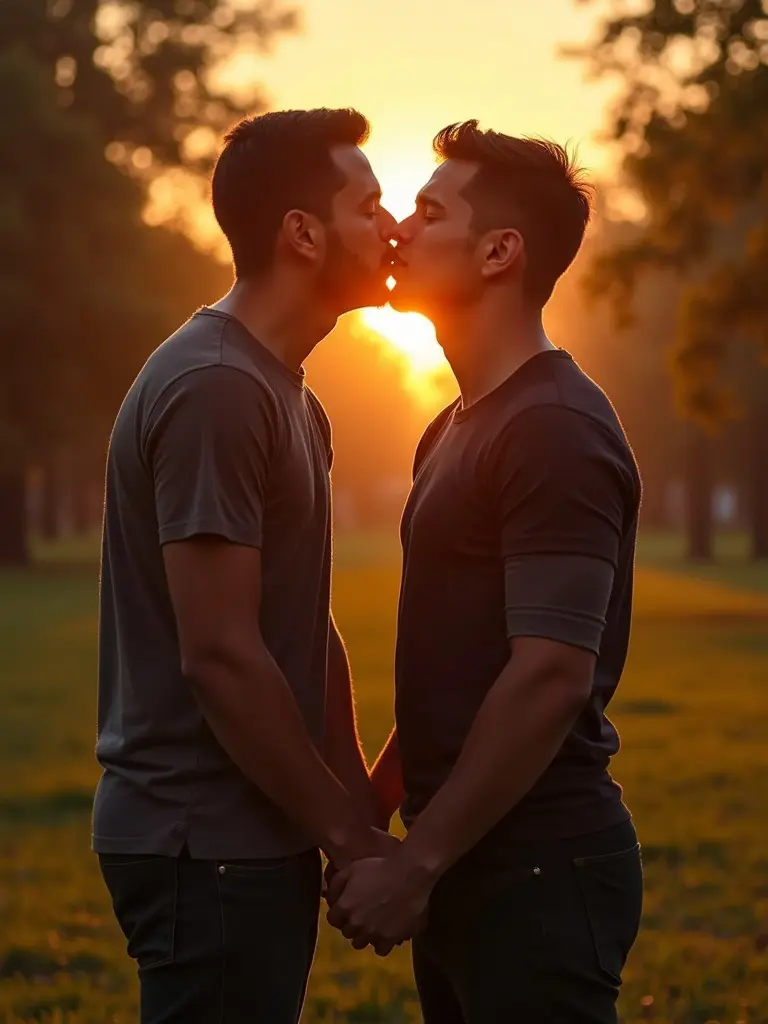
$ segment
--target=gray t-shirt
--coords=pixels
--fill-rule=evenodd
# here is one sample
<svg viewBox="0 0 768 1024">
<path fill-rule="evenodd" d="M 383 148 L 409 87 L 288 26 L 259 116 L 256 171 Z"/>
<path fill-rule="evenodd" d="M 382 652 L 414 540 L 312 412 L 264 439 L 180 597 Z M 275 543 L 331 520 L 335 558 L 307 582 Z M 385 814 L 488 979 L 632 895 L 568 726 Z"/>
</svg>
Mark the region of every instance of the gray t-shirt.
<svg viewBox="0 0 768 1024">
<path fill-rule="evenodd" d="M 320 403 L 304 383 L 303 373 L 294 373 L 262 346 L 236 318 L 204 307 L 151 355 L 124 401 L 113 430 L 108 457 L 100 603 L 99 702 L 97 757 L 104 771 L 95 798 L 93 849 L 102 853 L 178 855 L 186 843 L 193 858 L 254 858 L 290 855 L 312 847 L 311 841 L 241 773 L 215 738 L 182 671 L 179 644 L 162 555 L 163 544 L 209 533 L 262 550 L 262 606 L 259 625 L 266 645 L 291 688 L 313 742 L 323 748 L 330 591 L 331 537 L 329 473 L 332 455 L 329 423 Z"/>
</svg>

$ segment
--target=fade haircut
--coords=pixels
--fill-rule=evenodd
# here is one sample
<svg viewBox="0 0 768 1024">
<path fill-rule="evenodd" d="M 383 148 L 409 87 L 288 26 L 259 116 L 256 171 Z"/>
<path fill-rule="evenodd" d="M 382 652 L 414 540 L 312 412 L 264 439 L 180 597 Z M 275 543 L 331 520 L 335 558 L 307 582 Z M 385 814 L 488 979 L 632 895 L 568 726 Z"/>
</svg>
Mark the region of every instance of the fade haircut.
<svg viewBox="0 0 768 1024">
<path fill-rule="evenodd" d="M 345 178 L 333 161 L 330 149 L 340 146 L 360 146 L 367 139 L 370 129 L 367 119 L 355 109 L 310 109 L 271 112 L 242 120 L 228 132 L 213 174 L 212 199 L 215 216 L 231 247 L 237 277 L 256 277 L 270 267 L 279 230 L 286 213 L 294 208 L 313 213 L 325 221 L 330 219 L 333 195 L 345 185 Z"/>
<path fill-rule="evenodd" d="M 551 141 L 512 137 L 490 130 L 480 130 L 477 119 L 446 126 L 433 140 L 434 151 L 443 160 L 454 159 L 478 164 L 480 168 L 462 192 L 473 209 L 472 227 L 479 234 L 497 228 L 517 228 L 523 237 L 527 259 L 524 285 L 526 298 L 532 305 L 543 306 L 548 300 L 558 279 L 572 262 L 581 245 L 590 215 L 591 186 L 583 180 L 582 173 L 566 149 Z"/>
</svg>

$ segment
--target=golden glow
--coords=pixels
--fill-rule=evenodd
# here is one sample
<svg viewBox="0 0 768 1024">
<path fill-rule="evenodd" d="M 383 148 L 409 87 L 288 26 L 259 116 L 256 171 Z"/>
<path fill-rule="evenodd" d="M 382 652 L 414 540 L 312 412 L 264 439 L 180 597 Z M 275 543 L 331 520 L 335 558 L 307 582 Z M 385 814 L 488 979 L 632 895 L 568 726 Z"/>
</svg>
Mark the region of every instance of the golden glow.
<svg viewBox="0 0 768 1024">
<path fill-rule="evenodd" d="M 433 325 L 428 319 L 416 313 L 399 313 L 389 306 L 365 309 L 363 313 L 363 321 L 366 327 L 385 340 L 407 359 L 410 369 L 416 374 L 430 374 L 445 368 L 445 359 L 442 350 L 437 342 Z"/>
<path fill-rule="evenodd" d="M 431 321 L 417 313 L 400 313 L 388 306 L 364 309 L 361 319 L 365 328 L 401 357 L 408 367 L 407 381 L 412 391 L 422 398 L 429 396 L 447 371 L 447 364 L 442 350 L 437 341 Z M 382 187 L 382 204 L 398 221 L 406 217 L 414 210 L 416 194 L 429 178 L 434 168 L 434 162 L 427 160 L 404 161 L 396 155 L 384 155 L 383 159 L 377 160 L 375 169 Z M 389 285 L 394 284 L 390 277 Z"/>
<path fill-rule="evenodd" d="M 356 321 L 357 329 L 380 344 L 384 352 L 399 363 L 403 371 L 403 382 L 406 388 L 421 406 L 429 410 L 431 415 L 453 398 L 456 390 L 455 380 L 441 349 L 436 340 L 433 326 L 429 320 L 416 313 L 399 313 L 388 306 L 362 310 Z"/>
<path fill-rule="evenodd" d="M 376 154 L 375 146 L 371 144 L 365 148 L 382 188 L 382 205 L 399 221 L 410 215 L 414 210 L 416 197 L 419 191 L 427 182 L 435 169 L 435 162 L 418 153 Z"/>
</svg>

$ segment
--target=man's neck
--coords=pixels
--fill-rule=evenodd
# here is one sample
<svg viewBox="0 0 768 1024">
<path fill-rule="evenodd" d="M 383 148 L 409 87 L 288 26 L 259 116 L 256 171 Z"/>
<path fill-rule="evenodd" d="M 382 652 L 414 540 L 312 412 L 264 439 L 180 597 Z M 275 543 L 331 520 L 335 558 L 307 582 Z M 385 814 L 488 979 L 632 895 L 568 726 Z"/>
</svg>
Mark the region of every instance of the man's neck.
<svg viewBox="0 0 768 1024">
<path fill-rule="evenodd" d="M 545 334 L 540 313 L 524 314 L 513 309 L 504 310 L 480 305 L 457 315 L 454 310 L 449 321 L 436 324 L 437 336 L 459 384 L 464 408 L 472 405 L 497 388 L 533 356 L 555 348 Z"/>
<path fill-rule="evenodd" d="M 299 372 L 304 361 L 316 346 L 335 326 L 337 317 L 319 308 L 295 287 L 277 285 L 272 281 L 253 281 L 238 279 L 228 293 L 211 307 L 236 317 L 259 342 L 290 369 Z"/>
</svg>

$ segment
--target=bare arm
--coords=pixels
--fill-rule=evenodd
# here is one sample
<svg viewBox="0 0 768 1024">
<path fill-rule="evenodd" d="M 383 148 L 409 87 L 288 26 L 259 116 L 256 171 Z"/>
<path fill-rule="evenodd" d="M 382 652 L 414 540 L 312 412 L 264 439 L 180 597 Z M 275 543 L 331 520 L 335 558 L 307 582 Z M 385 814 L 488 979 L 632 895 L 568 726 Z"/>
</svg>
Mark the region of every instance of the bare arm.
<svg viewBox="0 0 768 1024">
<path fill-rule="evenodd" d="M 189 679 L 213 733 L 241 771 L 287 814 L 310 834 L 338 867 L 377 848 L 371 831 L 361 819 L 352 799 L 313 746 L 291 692 L 281 672 L 264 645 L 258 627 L 261 596 L 261 557 L 259 549 L 235 544 L 216 537 L 202 536 L 164 546 L 165 566 L 177 622 L 184 675 Z"/>
<path fill-rule="evenodd" d="M 357 942 L 375 940 L 385 945 L 413 934 L 436 879 L 495 826 L 531 789 L 557 754 L 591 694 L 596 661 L 608 616 L 622 541 L 637 509 L 639 491 L 628 460 L 620 453 L 616 439 L 573 410 L 543 405 L 520 415 L 500 438 L 483 471 L 494 514 L 500 524 L 500 549 L 504 567 L 504 610 L 511 654 L 506 666 L 487 692 L 450 775 L 411 828 L 408 837 L 387 862 L 356 865 L 339 875 L 330 894 L 334 907 L 332 921 Z"/>
<path fill-rule="evenodd" d="M 382 812 L 378 806 L 358 734 L 355 712 L 353 687 L 347 653 L 335 622 L 331 616 L 328 657 L 328 678 L 327 687 L 325 761 L 329 768 L 345 787 L 354 801 L 362 817 L 379 828 L 386 828 Z"/>
<path fill-rule="evenodd" d="M 429 877 L 436 878 L 475 844 L 527 793 L 556 755 L 589 696 L 596 658 L 591 652 L 546 639 L 520 637 L 512 641 L 514 655 L 490 691 L 482 705 L 451 775 L 413 826 L 401 850 L 403 861 Z"/>
<path fill-rule="evenodd" d="M 587 419 L 570 410 L 542 407 L 526 412 L 527 434 L 516 419 L 498 442 L 496 455 L 486 469 L 488 485 L 494 488 L 493 506 L 500 526 L 499 541 L 503 561 L 506 629 L 511 659 L 485 697 L 450 776 L 412 828 L 402 854 L 438 875 L 478 841 L 529 791 L 555 757 L 590 696 L 628 513 L 635 514 L 637 496 L 631 475 L 615 441 Z"/>
<path fill-rule="evenodd" d="M 376 761 L 371 773 L 371 779 L 383 817 L 388 826 L 393 816 L 402 804 L 405 794 L 396 728 L 392 733 Z"/>
<path fill-rule="evenodd" d="M 405 840 L 386 861 L 359 861 L 331 881 L 329 921 L 359 948 L 370 942 L 384 956 L 397 943 L 414 934 L 420 926 L 432 887 L 442 874 L 497 823 L 505 813 L 521 799 L 547 767 L 570 730 L 590 691 L 595 655 L 555 642 L 533 638 L 520 638 L 514 641 L 514 656 L 491 689 L 481 707 L 451 775 L 414 824 Z"/>
</svg>

